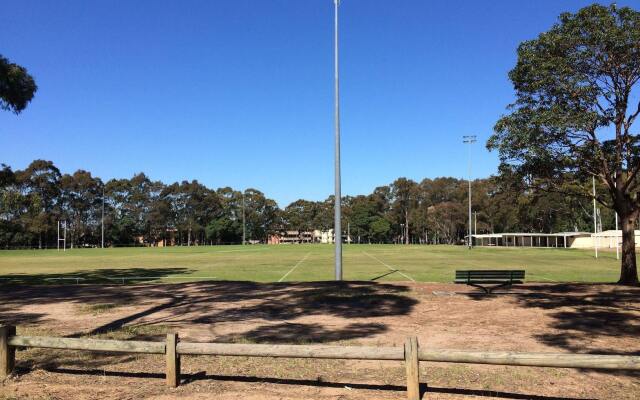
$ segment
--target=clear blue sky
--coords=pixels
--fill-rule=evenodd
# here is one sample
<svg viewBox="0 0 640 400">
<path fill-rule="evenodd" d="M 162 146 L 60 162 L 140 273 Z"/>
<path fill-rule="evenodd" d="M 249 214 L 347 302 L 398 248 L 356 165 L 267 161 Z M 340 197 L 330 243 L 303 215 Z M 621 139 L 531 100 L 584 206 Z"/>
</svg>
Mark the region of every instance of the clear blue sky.
<svg viewBox="0 0 640 400">
<path fill-rule="evenodd" d="M 40 86 L 35 99 L 21 116 L 0 112 L 0 161 L 20 169 L 36 158 L 52 160 L 66 173 L 85 168 L 103 179 L 126 177 L 140 171 L 165 182 L 196 179 L 210 187 L 258 188 L 284 206 L 297 198 L 321 200 L 333 191 L 333 0 L 132 1 L 5 1 L 0 12 L 0 54 L 28 68 Z M 477 134 L 480 142 L 473 148 L 474 178 L 495 174 L 498 158 L 483 147 L 496 121 L 514 95 L 506 74 L 514 65 L 517 44 L 552 26 L 561 11 L 574 11 L 592 2 L 546 0 L 512 1 L 341 0 L 341 42 L 343 194 L 364 194 L 403 175 L 418 180 L 430 176 L 466 177 L 466 151 L 461 142 L 461 135 Z M 617 2 L 640 9 L 640 0 Z"/>
</svg>

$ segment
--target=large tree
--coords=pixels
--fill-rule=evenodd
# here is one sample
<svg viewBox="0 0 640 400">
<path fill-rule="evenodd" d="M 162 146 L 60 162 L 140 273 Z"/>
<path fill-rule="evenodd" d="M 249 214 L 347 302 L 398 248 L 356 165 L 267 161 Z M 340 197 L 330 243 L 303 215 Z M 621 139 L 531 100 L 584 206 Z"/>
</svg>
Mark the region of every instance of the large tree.
<svg viewBox="0 0 640 400">
<path fill-rule="evenodd" d="M 415 209 L 418 201 L 418 185 L 413 180 L 402 177 L 397 179 L 391 184 L 392 206 L 392 210 L 396 216 L 396 220 L 398 221 L 398 225 L 402 227 L 402 233 L 400 239 L 404 239 L 406 245 L 410 243 L 410 218 L 412 209 Z"/>
<path fill-rule="evenodd" d="M 24 67 L 11 62 L 0 54 L 0 109 L 9 110 L 17 114 L 24 110 L 33 97 L 37 89 L 37 86 L 33 78 Z"/>
<path fill-rule="evenodd" d="M 261 240 L 266 242 L 269 233 L 275 230 L 275 224 L 277 220 L 277 205 L 274 200 L 266 198 L 262 192 L 256 189 L 251 188 L 244 191 L 244 196 L 245 217 L 246 225 L 246 240 Z"/>
<path fill-rule="evenodd" d="M 22 194 L 27 201 L 27 205 L 28 211 L 22 215 L 23 220 L 23 224 L 28 232 L 36 236 L 38 241 L 38 248 L 42 248 L 47 242 L 50 235 L 54 230 L 58 213 L 56 207 L 59 199 L 61 174 L 59 170 L 51 161 L 41 160 L 34 160 L 26 169 L 16 174 L 18 183 L 21 188 Z"/>
<path fill-rule="evenodd" d="M 78 170 L 73 175 L 63 174 L 59 181 L 60 191 L 60 196 L 59 207 L 63 217 L 70 225 L 69 239 L 71 246 L 95 243 L 98 236 L 97 228 L 99 224 L 102 199 L 102 193 L 103 183 L 98 179 L 93 177 L 90 172 L 82 170 Z"/>
<path fill-rule="evenodd" d="M 596 178 L 603 189 L 596 196 L 600 203 L 615 210 L 621 218 L 623 242 L 620 284 L 638 284 L 635 250 L 635 223 L 640 214 L 639 179 L 640 162 L 639 133 L 633 125 L 640 112 L 640 103 L 636 104 L 640 74 L 640 12 L 624 7 L 593 5 L 574 13 L 564 13 L 550 30 L 519 46 L 517 64 L 509 75 L 516 92 L 516 102 L 510 106 L 510 113 L 497 122 L 494 135 L 489 140 L 488 147 L 499 151 L 503 169 L 526 178 L 532 186 L 546 190 L 560 190 L 570 195 L 589 196 L 591 176 Z"/>
</svg>

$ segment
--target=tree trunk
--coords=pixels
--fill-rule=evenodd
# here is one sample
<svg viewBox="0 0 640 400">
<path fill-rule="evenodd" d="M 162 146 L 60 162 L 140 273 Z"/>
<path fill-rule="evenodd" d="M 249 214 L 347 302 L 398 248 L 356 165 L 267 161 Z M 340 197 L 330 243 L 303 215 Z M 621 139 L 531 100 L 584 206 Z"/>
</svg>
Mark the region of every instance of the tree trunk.
<svg viewBox="0 0 640 400">
<path fill-rule="evenodd" d="M 636 260 L 635 243 L 635 221 L 637 214 L 632 212 L 621 215 L 622 231 L 622 253 L 620 278 L 617 284 L 630 285 L 637 285 L 639 284 Z"/>
</svg>

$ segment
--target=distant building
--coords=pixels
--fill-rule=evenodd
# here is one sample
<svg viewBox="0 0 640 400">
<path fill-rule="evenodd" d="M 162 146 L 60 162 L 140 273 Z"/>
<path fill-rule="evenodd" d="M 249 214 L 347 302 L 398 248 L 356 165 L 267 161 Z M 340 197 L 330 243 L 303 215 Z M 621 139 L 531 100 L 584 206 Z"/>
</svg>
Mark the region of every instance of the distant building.
<svg viewBox="0 0 640 400">
<path fill-rule="evenodd" d="M 267 244 L 272 245 L 280 244 L 281 242 L 281 238 L 279 234 L 270 234 L 267 240 Z"/>
<path fill-rule="evenodd" d="M 175 246 L 175 241 L 176 243 L 175 237 L 177 232 L 177 228 L 167 228 L 165 231 L 165 237 L 156 242 L 155 245 L 157 247 L 162 247 Z"/>
<path fill-rule="evenodd" d="M 144 246 L 149 247 L 160 247 L 175 246 L 176 242 L 175 236 L 176 238 L 177 228 L 167 228 L 165 231 L 164 237 L 156 241 L 149 241 L 145 240 L 145 237 L 141 235 L 134 237 L 134 241 L 136 245 Z"/>
<path fill-rule="evenodd" d="M 592 234 L 585 232 L 563 232 L 559 233 L 508 233 L 478 234 L 472 235 L 473 246 L 490 246 L 513 247 L 545 247 L 568 248 L 582 248 L 581 244 L 585 239 L 590 240 Z"/>
<path fill-rule="evenodd" d="M 577 243 L 574 247 L 579 248 L 594 248 L 595 245 L 600 248 L 615 248 L 617 243 L 620 247 L 622 244 L 622 230 L 608 230 L 595 234 L 591 234 L 589 238 L 584 239 Z M 640 230 L 635 230 L 635 243 L 636 247 L 640 247 Z"/>
<path fill-rule="evenodd" d="M 316 230 L 311 231 L 283 231 L 273 234 L 268 237 L 267 244 L 295 244 L 314 243 L 331 244 L 335 242 L 334 229 L 324 230 Z M 343 234 L 343 242 L 350 243 L 350 239 Z"/>
<path fill-rule="evenodd" d="M 622 232 L 619 230 L 608 230 L 596 234 L 587 232 L 536 233 L 506 233 L 480 234 L 472 235 L 474 246 L 528 247 L 547 247 L 591 249 L 596 246 L 600 248 L 609 248 L 614 249 L 616 245 L 621 246 L 622 242 Z M 640 247 L 640 230 L 635 230 L 635 239 L 636 247 Z"/>
<path fill-rule="evenodd" d="M 314 230 L 313 233 L 313 242 L 316 243 L 330 244 L 335 242 L 335 238 L 333 229 L 330 229 L 325 231 L 319 230 Z"/>
<path fill-rule="evenodd" d="M 292 244 L 313 243 L 313 232 L 307 231 L 295 231 L 291 230 L 289 231 L 282 231 L 278 233 L 270 235 L 267 242 L 269 244 Z"/>
</svg>

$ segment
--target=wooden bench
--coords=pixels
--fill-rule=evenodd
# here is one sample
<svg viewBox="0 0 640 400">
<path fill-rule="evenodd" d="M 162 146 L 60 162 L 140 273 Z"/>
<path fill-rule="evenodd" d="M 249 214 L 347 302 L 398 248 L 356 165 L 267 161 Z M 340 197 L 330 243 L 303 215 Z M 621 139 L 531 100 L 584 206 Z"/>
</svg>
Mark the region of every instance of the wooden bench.
<svg viewBox="0 0 640 400">
<path fill-rule="evenodd" d="M 523 283 L 525 276 L 525 270 L 456 270 L 455 275 L 455 284 L 465 284 L 482 289 L 486 294 L 490 294 L 495 289 L 516 284 Z M 496 286 L 490 287 L 482 286 L 488 284 L 495 284 Z"/>
</svg>

